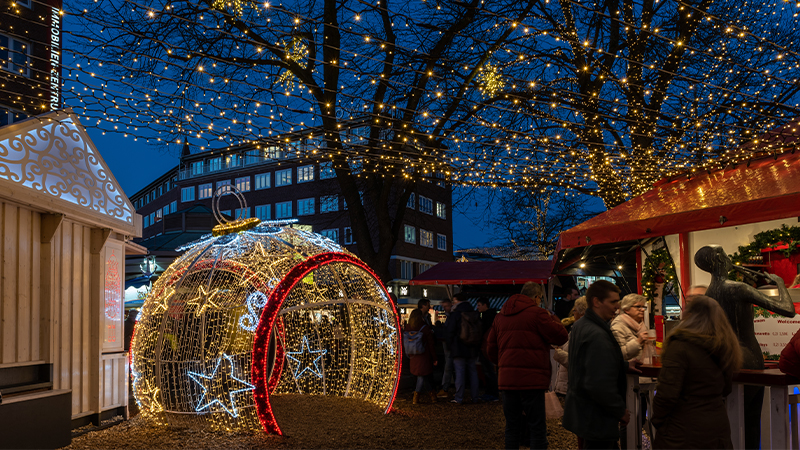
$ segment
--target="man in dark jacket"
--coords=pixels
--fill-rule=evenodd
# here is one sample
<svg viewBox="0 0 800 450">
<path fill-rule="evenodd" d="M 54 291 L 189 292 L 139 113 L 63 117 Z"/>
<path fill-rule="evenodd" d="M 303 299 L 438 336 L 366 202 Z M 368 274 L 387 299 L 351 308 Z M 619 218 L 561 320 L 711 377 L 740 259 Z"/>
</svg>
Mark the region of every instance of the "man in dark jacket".
<svg viewBox="0 0 800 450">
<path fill-rule="evenodd" d="M 460 340 L 462 316 L 465 313 L 473 313 L 475 308 L 467 301 L 467 296 L 463 293 L 458 293 L 453 296 L 452 302 L 453 306 L 452 311 L 447 317 L 446 326 L 448 339 L 447 343 L 453 362 L 455 373 L 455 384 L 456 390 L 454 398 L 451 402 L 459 404 L 463 403 L 463 399 L 466 382 L 466 372 L 469 371 L 471 397 L 473 402 L 478 402 L 478 387 L 477 364 L 480 344 L 474 345 L 469 345 Z"/>
<path fill-rule="evenodd" d="M 566 289 L 568 292 L 564 297 L 555 304 L 554 310 L 555 314 L 560 318 L 558 319 L 563 319 L 569 316 L 571 311 L 575 304 L 575 302 L 580 296 L 579 290 L 574 287 L 571 287 Z"/>
<path fill-rule="evenodd" d="M 524 427 L 523 411 L 531 432 L 530 449 L 547 449 L 545 398 L 544 395 L 550 384 L 551 376 L 550 350 L 552 345 L 563 345 L 568 337 L 566 330 L 557 318 L 544 309 L 539 307 L 543 293 L 541 285 L 534 283 L 525 283 L 521 294 L 514 295 L 508 299 L 495 319 L 486 342 L 487 355 L 499 367 L 498 386 L 503 392 L 503 406 L 506 419 L 505 440 L 505 449 L 518 449 L 520 445 L 520 436 Z"/>
<path fill-rule="evenodd" d="M 599 280 L 592 284 L 586 292 L 589 308 L 581 320 L 575 322 L 570 333 L 568 365 L 569 369 L 568 384 L 563 421 L 563 427 L 584 439 L 584 449 L 618 449 L 619 424 L 627 425 L 630 419 L 630 413 L 626 408 L 625 398 L 627 385 L 626 374 L 628 365 L 624 359 L 619 345 L 613 335 L 609 325 L 619 307 L 619 288 L 612 283 L 604 280 Z"/>
</svg>

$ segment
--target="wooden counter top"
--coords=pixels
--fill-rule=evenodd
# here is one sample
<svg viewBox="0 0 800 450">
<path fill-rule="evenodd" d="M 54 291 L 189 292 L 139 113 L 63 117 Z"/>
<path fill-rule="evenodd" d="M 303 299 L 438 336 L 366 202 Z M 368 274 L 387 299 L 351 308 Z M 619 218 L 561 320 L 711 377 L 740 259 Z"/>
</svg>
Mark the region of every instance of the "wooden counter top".
<svg viewBox="0 0 800 450">
<path fill-rule="evenodd" d="M 742 369 L 738 374 L 734 375 L 733 381 L 748 384 L 754 384 L 772 386 L 786 386 L 796 384 L 800 384 L 800 379 L 784 373 L 777 369 L 753 370 Z M 661 370 L 661 366 L 643 365 L 639 368 L 642 372 L 640 376 L 657 378 Z M 636 373 L 629 370 L 630 374 Z"/>
</svg>

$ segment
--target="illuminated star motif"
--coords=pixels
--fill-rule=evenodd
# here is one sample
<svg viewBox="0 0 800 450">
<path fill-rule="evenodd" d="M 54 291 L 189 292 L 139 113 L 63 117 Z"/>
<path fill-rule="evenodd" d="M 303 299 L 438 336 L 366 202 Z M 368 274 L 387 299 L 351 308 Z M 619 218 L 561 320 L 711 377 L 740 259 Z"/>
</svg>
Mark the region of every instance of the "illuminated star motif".
<svg viewBox="0 0 800 450">
<path fill-rule="evenodd" d="M 396 328 L 392 325 L 387 313 L 385 310 L 381 310 L 378 316 L 372 318 L 378 323 L 378 330 L 379 336 L 377 345 L 381 346 L 385 344 L 389 347 L 389 351 L 391 355 L 395 355 L 395 347 L 393 344 L 393 337 L 396 333 Z"/>
<path fill-rule="evenodd" d="M 295 379 L 302 377 L 306 371 L 308 371 L 320 378 L 322 377 L 322 371 L 318 365 L 319 360 L 327 353 L 327 349 L 311 350 L 309 344 L 307 337 L 303 335 L 303 340 L 300 352 L 286 352 L 286 357 L 294 361 L 296 365 L 295 366 L 294 375 Z M 304 365 L 298 357 L 292 356 L 295 355 L 301 356 L 307 351 L 310 355 L 318 355 L 313 358 L 313 367 L 309 364 Z M 300 369 L 302 365 L 302 370 Z"/>
<path fill-rule="evenodd" d="M 157 312 L 162 309 L 165 311 L 167 311 L 169 307 L 169 302 L 171 298 L 175 293 L 175 289 L 174 286 L 169 286 L 162 290 L 160 299 L 155 305 Z"/>
<path fill-rule="evenodd" d="M 162 412 L 163 408 L 159 400 L 160 388 L 152 385 L 149 380 L 144 380 L 144 388 L 141 389 L 141 397 L 147 399 L 147 406 L 151 412 Z M 133 384 L 135 390 L 140 377 L 139 373 L 134 371 L 134 380 Z M 141 405 L 137 397 L 137 402 L 141 408 Z"/>
<path fill-rule="evenodd" d="M 243 380 L 236 377 L 233 373 L 234 366 L 233 359 L 224 353 L 221 357 L 216 360 L 216 364 L 211 374 L 200 373 L 188 371 L 188 376 L 194 381 L 203 389 L 203 393 L 198 402 L 196 411 L 211 410 L 211 406 L 215 404 L 222 408 L 226 412 L 233 417 L 238 417 L 238 411 L 235 404 L 235 395 L 244 392 L 254 390 L 255 386 Z M 220 370 L 223 360 L 227 361 L 225 369 Z M 216 393 L 221 393 L 220 397 L 216 398 L 211 397 Z"/>
<path fill-rule="evenodd" d="M 211 291 L 206 291 L 204 286 L 200 285 L 198 291 L 198 295 L 194 298 L 187 301 L 187 304 L 190 305 L 197 306 L 195 313 L 198 317 L 205 312 L 205 311 L 210 305 L 218 308 L 220 306 L 214 302 L 214 297 L 219 293 L 219 289 L 215 289 Z"/>
</svg>

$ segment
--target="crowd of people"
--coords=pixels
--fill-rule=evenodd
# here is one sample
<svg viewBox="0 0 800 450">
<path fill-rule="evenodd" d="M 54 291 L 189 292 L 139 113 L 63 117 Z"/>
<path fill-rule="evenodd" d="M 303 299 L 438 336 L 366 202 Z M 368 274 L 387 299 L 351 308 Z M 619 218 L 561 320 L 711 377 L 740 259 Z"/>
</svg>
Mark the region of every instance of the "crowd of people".
<svg viewBox="0 0 800 450">
<path fill-rule="evenodd" d="M 420 333 L 426 351 L 410 356 L 412 374 L 418 377 L 414 400 L 416 404 L 427 393 L 432 402 L 447 396 L 451 386 L 455 388 L 452 403 L 501 400 L 506 421 L 505 448 L 518 449 L 523 442 L 533 448 L 548 448 L 545 397 L 551 390 L 551 350 L 558 367 L 553 390 L 563 407 L 563 427 L 575 434 L 581 449 L 616 449 L 625 444 L 626 427 L 633 420 L 626 404 L 627 374 L 658 353 L 645 321 L 646 298 L 634 293 L 620 298 L 620 289 L 610 281 L 599 280 L 590 285 L 583 296 L 575 289 L 569 289 L 552 312 L 542 307 L 543 289 L 538 283 L 525 283 L 520 294 L 510 296 L 499 312 L 493 311 L 484 299 L 478 301 L 476 311 L 463 293 L 441 303 L 447 319 L 443 325 L 430 323 L 430 301 L 422 299 L 409 318 L 403 343 L 414 333 Z M 662 368 L 657 380 L 641 377 L 639 383 L 657 383 L 649 421 L 656 429 L 653 448 L 732 448 L 731 434 L 724 399 L 731 391 L 733 374 L 742 366 L 742 353 L 736 336 L 723 310 L 715 300 L 694 291 L 680 323 L 669 335 L 660 354 Z M 438 362 L 434 348 L 437 337 L 444 345 L 444 368 L 438 394 L 432 375 Z M 485 395 L 479 397 L 477 365 L 479 361 L 484 375 Z M 642 394 L 641 403 L 646 406 L 647 396 Z"/>
</svg>

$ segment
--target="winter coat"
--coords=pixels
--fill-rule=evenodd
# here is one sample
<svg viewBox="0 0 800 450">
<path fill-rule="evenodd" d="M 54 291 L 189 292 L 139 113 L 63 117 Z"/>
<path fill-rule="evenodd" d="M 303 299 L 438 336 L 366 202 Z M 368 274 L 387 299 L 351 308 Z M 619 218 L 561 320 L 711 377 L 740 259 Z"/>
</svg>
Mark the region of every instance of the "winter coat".
<svg viewBox="0 0 800 450">
<path fill-rule="evenodd" d="M 422 338 L 425 349 L 425 353 L 418 355 L 409 355 L 410 365 L 410 372 L 416 376 L 424 376 L 433 373 L 434 363 L 436 359 L 435 348 L 435 343 L 432 329 L 427 324 L 421 327 L 412 328 L 406 323 L 405 331 L 417 331 L 421 329 L 423 334 Z"/>
<path fill-rule="evenodd" d="M 798 331 L 792 338 L 780 354 L 779 369 L 783 372 L 796 377 L 800 378 L 800 331 Z"/>
<path fill-rule="evenodd" d="M 566 395 L 568 384 L 568 352 L 569 340 L 560 347 L 555 349 L 553 358 L 558 364 L 556 380 L 556 384 L 554 390 L 556 393 Z"/>
<path fill-rule="evenodd" d="M 549 389 L 551 377 L 550 349 L 552 345 L 561 345 L 567 341 L 567 332 L 556 316 L 537 306 L 531 298 L 520 294 L 510 296 L 496 317 L 486 342 L 486 353 L 489 359 L 498 365 L 498 389 L 505 390 Z"/>
<path fill-rule="evenodd" d="M 470 303 L 466 301 L 461 301 L 451 311 L 445 323 L 448 337 L 447 344 L 452 358 L 473 358 L 478 356 L 479 346 L 470 346 L 464 343 L 460 340 L 461 322 L 461 313 L 466 312 L 475 311 Z"/>
<path fill-rule="evenodd" d="M 611 321 L 610 327 L 614 336 L 621 348 L 624 360 L 629 361 L 641 358 L 643 351 L 643 345 L 638 342 L 638 334 L 630 328 L 623 317 L 624 312 L 622 312 Z M 638 330 L 646 332 L 647 329 L 643 322 Z"/>
<path fill-rule="evenodd" d="M 708 346 L 708 338 L 682 329 L 677 329 L 669 336 L 665 350 L 662 356 L 662 364 L 653 404 L 653 415 L 651 420 L 657 431 L 653 445 L 653 449 L 677 449 L 696 448 L 700 449 L 723 448 L 732 449 L 731 432 L 724 399 L 732 390 L 732 374 L 723 372 L 718 362 L 718 358 Z"/>
<path fill-rule="evenodd" d="M 626 375 L 628 364 L 623 358 L 620 347 L 614 338 L 608 323 L 601 319 L 592 309 L 588 309 L 584 317 L 573 325 L 570 337 L 568 360 L 569 371 L 567 392 L 564 415 L 562 422 L 564 427 L 581 438 L 593 440 L 615 440 L 619 438 L 619 422 L 626 412 L 626 396 L 627 380 Z"/>
</svg>

